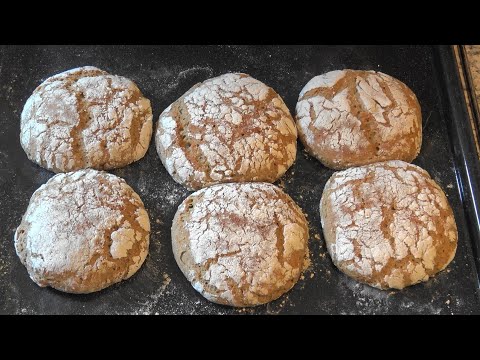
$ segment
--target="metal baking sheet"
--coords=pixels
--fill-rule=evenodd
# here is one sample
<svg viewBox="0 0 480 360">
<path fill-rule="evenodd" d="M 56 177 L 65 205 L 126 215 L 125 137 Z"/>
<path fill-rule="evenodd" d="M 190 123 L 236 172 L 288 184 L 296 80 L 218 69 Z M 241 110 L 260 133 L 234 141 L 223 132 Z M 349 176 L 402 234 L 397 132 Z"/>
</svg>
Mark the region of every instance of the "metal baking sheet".
<svg viewBox="0 0 480 360">
<path fill-rule="evenodd" d="M 476 235 L 473 191 L 477 191 L 477 184 L 468 181 L 468 175 L 478 174 L 478 158 L 470 153 L 466 113 L 458 80 L 453 55 L 449 47 L 388 46 L 0 46 L 0 313 L 29 314 L 353 314 L 463 314 L 480 313 L 479 287 L 472 246 Z M 70 295 L 48 288 L 40 288 L 30 280 L 14 251 L 13 236 L 33 192 L 54 174 L 29 162 L 19 143 L 19 117 L 25 101 L 38 84 L 50 75 L 82 65 L 91 65 L 134 80 L 152 103 L 155 122 L 162 110 L 197 82 L 228 72 L 245 72 L 273 87 L 283 98 L 293 115 L 299 91 L 313 76 L 332 70 L 346 68 L 380 70 L 406 83 L 416 94 L 422 108 L 424 134 L 421 153 L 414 163 L 426 169 L 445 191 L 454 210 L 459 232 L 458 250 L 455 259 L 445 271 L 429 281 L 400 291 L 381 291 L 351 280 L 336 269 L 329 258 L 321 232 L 318 205 L 325 182 L 333 172 L 306 154 L 300 142 L 295 164 L 277 183 L 304 209 L 310 224 L 310 249 L 312 264 L 295 287 L 288 293 L 272 303 L 254 308 L 236 309 L 210 303 L 196 292 L 178 269 L 171 251 L 170 226 L 177 207 L 189 192 L 173 181 L 160 162 L 152 142 L 146 157 L 130 166 L 111 172 L 124 178 L 141 196 L 149 213 L 152 226 L 150 253 L 143 267 L 130 279 L 100 292 L 86 295 Z"/>
</svg>

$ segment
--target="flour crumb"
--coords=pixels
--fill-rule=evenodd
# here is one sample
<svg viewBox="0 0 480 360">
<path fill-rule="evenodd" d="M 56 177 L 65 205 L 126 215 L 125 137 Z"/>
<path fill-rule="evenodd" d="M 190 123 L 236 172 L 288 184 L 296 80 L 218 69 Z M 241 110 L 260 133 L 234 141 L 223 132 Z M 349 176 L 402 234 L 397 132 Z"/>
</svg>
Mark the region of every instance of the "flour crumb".
<svg viewBox="0 0 480 360">
<path fill-rule="evenodd" d="M 163 290 L 170 284 L 171 280 L 170 276 L 166 273 L 164 273 L 163 276 L 164 280 L 163 281 L 163 285 L 162 290 Z"/>
</svg>

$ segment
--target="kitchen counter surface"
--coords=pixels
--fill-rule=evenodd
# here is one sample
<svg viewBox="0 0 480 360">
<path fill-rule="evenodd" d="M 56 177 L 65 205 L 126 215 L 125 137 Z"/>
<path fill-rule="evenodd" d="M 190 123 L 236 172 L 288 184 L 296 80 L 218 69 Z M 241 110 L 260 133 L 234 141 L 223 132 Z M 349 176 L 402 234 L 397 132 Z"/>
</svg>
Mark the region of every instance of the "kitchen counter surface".
<svg viewBox="0 0 480 360">
<path fill-rule="evenodd" d="M 464 45 L 466 60 L 472 81 L 471 87 L 474 91 L 473 98 L 476 99 L 477 106 L 480 110 L 480 45 Z M 471 105 L 470 97 L 468 93 L 468 88 L 465 84 L 465 74 L 461 71 L 461 79 L 463 87 L 467 105 L 472 127 L 478 154 L 480 158 L 480 143 L 478 135 L 478 123 L 475 122 L 473 114 L 473 108 Z M 454 46 L 458 64 L 460 64 L 460 46 Z"/>
<path fill-rule="evenodd" d="M 469 64 L 471 74 L 475 90 L 477 101 L 480 101 L 480 45 L 466 45 L 465 47 Z M 480 102 L 479 105 L 480 107 Z"/>
</svg>

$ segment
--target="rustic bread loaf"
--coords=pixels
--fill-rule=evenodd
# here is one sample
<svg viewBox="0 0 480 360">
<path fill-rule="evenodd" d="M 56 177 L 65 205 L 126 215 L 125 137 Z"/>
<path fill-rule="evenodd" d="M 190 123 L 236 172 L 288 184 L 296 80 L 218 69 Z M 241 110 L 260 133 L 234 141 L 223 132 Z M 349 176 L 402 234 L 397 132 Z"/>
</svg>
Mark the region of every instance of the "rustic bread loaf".
<svg viewBox="0 0 480 360">
<path fill-rule="evenodd" d="M 261 82 L 245 74 L 229 73 L 208 80 L 193 87 L 165 110 L 160 116 L 155 138 L 158 153 L 163 164 L 174 180 L 190 189 L 197 189 L 218 183 L 260 181 L 273 182 L 283 175 L 295 160 L 297 131 L 293 120 L 288 109 L 279 95 L 272 89 Z"/>
<path fill-rule="evenodd" d="M 425 170 L 402 161 L 389 161 L 349 169 L 336 173 L 328 180 L 321 199 L 320 208 L 321 221 L 327 248 L 335 265 L 346 274 L 357 280 L 382 289 L 393 288 L 399 289 L 427 280 L 446 267 L 452 260 L 455 254 L 457 245 L 457 230 L 454 216 L 445 194 Z"/>
<path fill-rule="evenodd" d="M 150 226 L 148 215 L 140 198 L 124 180 L 108 173 L 88 169 L 54 176 L 33 194 L 26 212 L 15 234 L 15 247 L 21 262 L 25 265 L 32 280 L 40 286 L 49 286 L 58 290 L 71 293 L 88 293 L 97 291 L 130 277 L 141 267 L 148 253 Z"/>
<path fill-rule="evenodd" d="M 94 67 L 81 67 L 64 72 L 49 78 L 37 87 L 26 103 L 22 112 L 20 138 L 21 144 L 29 159 L 41 166 L 55 172 L 66 172 L 86 168 L 111 169 L 125 166 L 143 157 L 149 146 L 152 130 L 152 112 L 149 100 L 144 97 L 138 88 L 131 80 L 110 74 Z"/>
<path fill-rule="evenodd" d="M 308 257 L 308 224 L 302 211 L 289 196 L 271 183 L 231 183 L 217 185 L 197 191 L 185 199 L 176 212 L 172 227 L 172 244 L 174 256 L 181 270 L 196 290 L 209 300 L 216 303 L 240 307 L 263 304 L 276 299 L 292 288 L 301 275 Z"/>
<path fill-rule="evenodd" d="M 301 91 L 296 108 L 296 118 L 299 136 L 307 151 L 329 168 L 339 169 L 396 159 L 411 162 L 419 153 L 422 140 L 421 109 L 414 93 L 402 82 L 388 75 L 379 72 L 369 71 L 343 70 L 329 72 L 311 79 Z"/>
</svg>

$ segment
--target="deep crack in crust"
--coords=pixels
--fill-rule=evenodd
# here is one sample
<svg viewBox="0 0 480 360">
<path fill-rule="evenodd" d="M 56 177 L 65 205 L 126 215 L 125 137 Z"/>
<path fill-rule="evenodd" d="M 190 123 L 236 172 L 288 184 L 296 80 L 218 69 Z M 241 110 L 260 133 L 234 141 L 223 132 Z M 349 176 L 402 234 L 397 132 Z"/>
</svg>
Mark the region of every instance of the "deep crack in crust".
<svg viewBox="0 0 480 360">
<path fill-rule="evenodd" d="M 209 300 L 216 303 L 240 307 L 260 305 L 276 299 L 292 288 L 299 278 L 306 265 L 308 257 L 308 224 L 302 211 L 289 196 L 271 183 L 232 183 L 216 185 L 197 191 L 184 200 L 176 212 L 172 227 L 172 247 L 177 264 L 196 290 Z"/>
<path fill-rule="evenodd" d="M 140 198 L 124 180 L 108 173 L 94 170 L 80 170 L 80 171 L 56 175 L 43 185 L 33 194 L 26 212 L 15 234 L 15 247 L 21 262 L 25 265 L 32 280 L 40 286 L 49 286 L 58 290 L 71 293 L 88 293 L 97 291 L 130 277 L 141 267 L 148 253 L 150 226 L 148 215 Z"/>
<path fill-rule="evenodd" d="M 138 160 L 144 156 L 150 142 L 152 131 L 152 112 L 149 100 L 144 97 L 138 88 L 131 80 L 110 74 L 94 67 L 83 67 L 70 70 L 50 77 L 37 87 L 26 103 L 21 115 L 21 126 L 20 139 L 22 147 L 30 160 L 45 168 L 55 172 L 67 172 L 85 168 L 110 169 L 121 167 Z"/>
<path fill-rule="evenodd" d="M 402 82 L 388 75 L 373 71 L 337 70 L 315 77 L 309 81 L 301 91 L 296 108 L 296 119 L 299 136 L 307 151 L 328 167 L 335 169 L 344 169 L 349 167 L 396 159 L 411 162 L 420 152 L 422 138 L 421 109 L 414 93 Z"/>
<path fill-rule="evenodd" d="M 155 136 L 157 151 L 163 164 L 174 180 L 192 190 L 218 183 L 260 181 L 273 182 L 283 175 L 295 160 L 297 131 L 293 120 L 288 109 L 281 98 L 273 89 L 245 74 L 225 74 L 194 86 L 164 111 L 160 116 Z"/>
<path fill-rule="evenodd" d="M 328 250 L 335 265 L 342 271 L 357 280 L 381 289 L 394 288 L 399 289 L 427 280 L 446 267 L 454 257 L 457 245 L 457 228 L 452 210 L 444 193 L 424 169 L 402 161 L 389 161 L 350 169 L 336 173 L 328 180 L 321 198 L 320 207 L 321 221 Z"/>
</svg>

